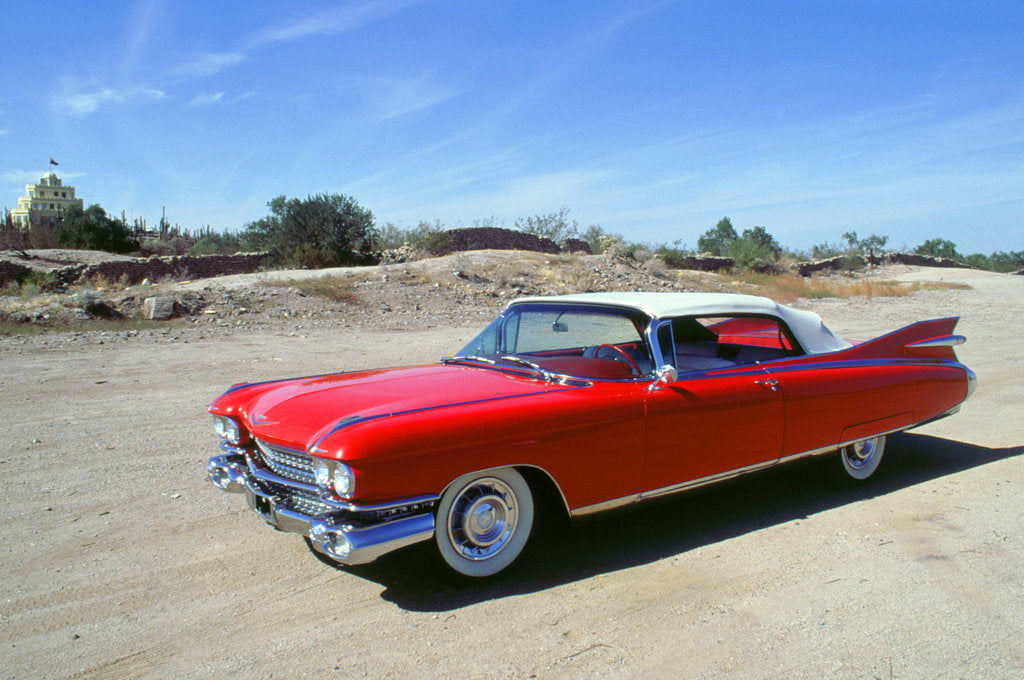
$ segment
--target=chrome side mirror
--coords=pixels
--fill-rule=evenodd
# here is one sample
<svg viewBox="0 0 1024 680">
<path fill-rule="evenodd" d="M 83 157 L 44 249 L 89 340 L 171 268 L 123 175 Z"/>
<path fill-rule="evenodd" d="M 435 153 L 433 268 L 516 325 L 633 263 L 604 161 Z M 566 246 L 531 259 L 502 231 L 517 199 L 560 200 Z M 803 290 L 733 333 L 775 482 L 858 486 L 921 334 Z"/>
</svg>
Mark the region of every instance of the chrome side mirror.
<svg viewBox="0 0 1024 680">
<path fill-rule="evenodd" d="M 673 366 L 666 364 L 659 367 L 656 372 L 656 378 L 650 388 L 652 391 L 674 383 L 678 380 L 678 372 Z"/>
</svg>

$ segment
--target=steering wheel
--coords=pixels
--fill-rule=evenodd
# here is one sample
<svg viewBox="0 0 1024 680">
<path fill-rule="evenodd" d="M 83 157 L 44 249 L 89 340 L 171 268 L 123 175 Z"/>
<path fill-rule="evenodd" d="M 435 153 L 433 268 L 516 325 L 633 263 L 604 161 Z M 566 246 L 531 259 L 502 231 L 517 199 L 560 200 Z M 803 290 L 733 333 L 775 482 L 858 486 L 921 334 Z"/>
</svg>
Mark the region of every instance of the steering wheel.
<svg viewBox="0 0 1024 680">
<path fill-rule="evenodd" d="M 641 375 L 642 372 L 637 364 L 630 355 L 617 345 L 607 344 L 601 344 L 596 347 L 594 354 L 595 358 L 601 358 L 600 353 L 601 349 L 606 348 L 613 350 L 630 366 L 631 370 L 635 372 L 636 375 Z M 612 357 L 611 360 L 621 360 L 617 357 Z"/>
</svg>

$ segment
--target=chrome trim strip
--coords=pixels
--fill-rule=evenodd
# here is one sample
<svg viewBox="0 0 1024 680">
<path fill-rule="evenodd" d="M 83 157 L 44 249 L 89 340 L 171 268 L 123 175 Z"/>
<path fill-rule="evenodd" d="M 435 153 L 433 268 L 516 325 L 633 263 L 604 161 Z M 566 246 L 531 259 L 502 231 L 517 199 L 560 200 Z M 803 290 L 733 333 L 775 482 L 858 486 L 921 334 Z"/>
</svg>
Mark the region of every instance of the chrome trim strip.
<svg viewBox="0 0 1024 680">
<path fill-rule="evenodd" d="M 792 365 L 786 365 L 763 363 L 757 365 L 768 373 L 782 373 L 811 370 L 856 368 L 898 365 L 919 366 L 943 366 L 965 368 L 957 361 L 929 358 L 915 358 L 903 356 L 899 357 L 880 359 L 856 359 L 822 362 L 818 363 L 808 362 Z M 791 357 L 795 359 L 807 357 Z"/>
<path fill-rule="evenodd" d="M 308 453 L 328 453 L 326 450 L 319 448 L 319 444 L 325 439 L 343 428 L 352 421 L 360 419 L 360 416 L 356 415 L 347 417 L 341 419 L 333 426 L 329 432 L 315 442 L 312 446 L 308 447 Z"/>
<path fill-rule="evenodd" d="M 952 347 L 963 344 L 966 340 L 965 336 L 957 335 L 949 335 L 916 342 L 905 345 L 908 348 Z"/>
<path fill-rule="evenodd" d="M 910 426 L 900 431 L 905 431 L 926 425 L 957 413 L 961 410 L 962 402 L 949 410 L 943 413 Z"/>
<path fill-rule="evenodd" d="M 576 518 L 609 510 L 624 506 L 641 500 L 641 494 L 637 493 L 610 500 L 575 509 L 570 512 L 571 518 Z"/>
<path fill-rule="evenodd" d="M 338 507 L 353 513 L 362 513 L 377 512 L 407 506 L 430 504 L 436 503 L 439 500 L 439 496 L 433 495 L 422 495 L 405 499 L 370 505 L 364 505 L 349 503 L 340 504 Z"/>
<path fill-rule="evenodd" d="M 643 492 L 639 495 L 641 500 L 701 486 L 723 480 L 743 474 L 770 467 L 776 463 L 777 459 L 743 467 L 681 483 L 649 491 Z"/>
<path fill-rule="evenodd" d="M 225 440 L 220 443 L 219 448 L 227 453 L 235 455 L 239 455 L 243 456 L 247 453 L 249 453 L 249 449 L 231 443 Z"/>
</svg>

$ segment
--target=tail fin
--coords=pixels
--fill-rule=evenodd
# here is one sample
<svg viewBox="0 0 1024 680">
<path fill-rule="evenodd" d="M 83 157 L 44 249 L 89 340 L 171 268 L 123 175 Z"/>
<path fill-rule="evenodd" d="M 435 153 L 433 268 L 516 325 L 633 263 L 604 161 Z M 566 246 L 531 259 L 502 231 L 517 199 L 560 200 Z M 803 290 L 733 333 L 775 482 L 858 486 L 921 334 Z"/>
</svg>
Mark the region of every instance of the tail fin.
<svg viewBox="0 0 1024 680">
<path fill-rule="evenodd" d="M 919 322 L 861 344 L 847 351 L 855 358 L 910 357 L 931 358 L 947 360 L 958 360 L 953 348 L 966 340 L 963 336 L 952 334 L 960 318 L 954 317 Z"/>
</svg>

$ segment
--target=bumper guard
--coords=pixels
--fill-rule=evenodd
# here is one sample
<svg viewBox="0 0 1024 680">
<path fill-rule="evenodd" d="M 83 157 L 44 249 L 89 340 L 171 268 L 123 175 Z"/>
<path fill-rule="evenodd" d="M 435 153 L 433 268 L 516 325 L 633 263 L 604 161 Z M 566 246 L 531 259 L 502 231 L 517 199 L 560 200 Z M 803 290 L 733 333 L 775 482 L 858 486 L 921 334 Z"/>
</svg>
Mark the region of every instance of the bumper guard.
<svg viewBox="0 0 1024 680">
<path fill-rule="evenodd" d="M 348 505 L 316 515 L 309 515 L 287 506 L 285 497 L 276 493 L 255 474 L 243 449 L 224 447 L 229 453 L 212 457 L 208 463 L 208 475 L 211 482 L 223 491 L 245 494 L 248 506 L 261 515 L 265 521 L 278 529 L 307 536 L 317 551 L 342 564 L 353 565 L 368 563 L 387 553 L 432 538 L 435 528 L 433 513 L 428 511 L 375 521 L 366 521 L 364 514 L 432 503 L 437 497 L 420 497 L 381 505 L 367 506 Z M 283 485 L 288 486 L 288 480 L 280 479 Z"/>
</svg>

